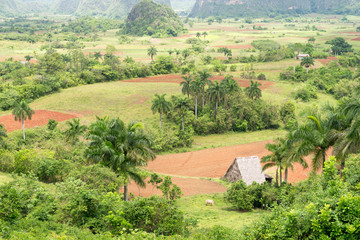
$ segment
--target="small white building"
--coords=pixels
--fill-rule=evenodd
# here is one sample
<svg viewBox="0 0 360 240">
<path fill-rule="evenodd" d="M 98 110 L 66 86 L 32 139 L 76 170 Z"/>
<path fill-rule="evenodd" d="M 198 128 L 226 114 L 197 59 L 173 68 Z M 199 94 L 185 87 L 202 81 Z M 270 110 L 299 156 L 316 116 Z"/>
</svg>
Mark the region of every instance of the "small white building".
<svg viewBox="0 0 360 240">
<path fill-rule="evenodd" d="M 307 57 L 311 57 L 310 56 L 309 54 L 299 54 L 295 57 L 297 58 L 295 59 L 302 60 Z"/>
</svg>

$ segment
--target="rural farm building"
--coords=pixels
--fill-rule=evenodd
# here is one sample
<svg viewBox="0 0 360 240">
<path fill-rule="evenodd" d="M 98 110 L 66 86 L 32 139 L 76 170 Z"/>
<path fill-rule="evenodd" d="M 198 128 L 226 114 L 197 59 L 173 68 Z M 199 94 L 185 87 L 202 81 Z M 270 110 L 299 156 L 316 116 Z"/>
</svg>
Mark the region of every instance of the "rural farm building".
<svg viewBox="0 0 360 240">
<path fill-rule="evenodd" d="M 310 56 L 309 54 L 299 54 L 295 57 L 297 58 L 295 59 L 302 60 L 307 57 L 311 57 Z"/>
<path fill-rule="evenodd" d="M 262 173 L 262 168 L 260 163 L 260 159 L 256 156 L 252 156 L 250 157 L 239 157 L 235 159 L 227 171 L 224 177 L 229 181 L 231 182 L 235 182 L 239 180 L 242 180 L 248 185 L 252 184 L 254 181 L 261 184 L 267 180 L 265 174 Z M 267 176 L 270 178 L 272 177 Z"/>
</svg>

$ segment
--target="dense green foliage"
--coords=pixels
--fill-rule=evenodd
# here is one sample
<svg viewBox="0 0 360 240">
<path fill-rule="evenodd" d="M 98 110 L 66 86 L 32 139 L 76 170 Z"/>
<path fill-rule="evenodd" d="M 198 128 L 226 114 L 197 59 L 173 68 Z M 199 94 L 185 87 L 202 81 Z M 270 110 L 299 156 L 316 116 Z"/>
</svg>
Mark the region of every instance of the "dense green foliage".
<svg viewBox="0 0 360 240">
<path fill-rule="evenodd" d="M 183 24 L 180 19 L 174 11 L 168 6 L 155 3 L 150 0 L 144 0 L 134 6 L 129 14 L 125 24 L 124 33 L 129 34 L 140 36 L 147 35 L 157 37 L 161 37 L 176 36 L 184 30 Z"/>
</svg>

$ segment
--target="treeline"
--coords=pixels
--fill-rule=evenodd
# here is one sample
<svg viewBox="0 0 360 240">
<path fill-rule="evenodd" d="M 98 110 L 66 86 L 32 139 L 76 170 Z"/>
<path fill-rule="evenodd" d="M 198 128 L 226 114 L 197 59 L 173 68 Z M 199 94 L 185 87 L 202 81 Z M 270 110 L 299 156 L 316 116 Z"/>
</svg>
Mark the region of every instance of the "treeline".
<svg viewBox="0 0 360 240">
<path fill-rule="evenodd" d="M 360 66 L 360 56 L 356 53 L 351 55 L 347 55 L 341 56 L 335 61 L 330 62 L 329 64 L 323 67 L 315 69 L 311 69 L 308 74 L 302 66 L 291 67 L 280 74 L 280 79 L 299 83 L 303 83 L 302 87 L 296 93 L 295 98 L 299 98 L 304 101 L 309 101 L 310 99 L 315 97 L 317 91 L 322 91 L 333 95 L 338 99 L 350 96 L 356 88 L 360 87 L 360 75 L 358 70 L 353 71 L 351 68 Z"/>
<path fill-rule="evenodd" d="M 47 51 L 45 54 L 36 56 L 37 64 L 26 62 L 8 61 L 0 63 L 0 75 L 4 81 L 1 82 L 0 95 L 1 101 L 0 108 L 4 110 L 12 108 L 15 102 L 25 99 L 30 101 L 63 88 L 67 88 L 85 84 L 89 84 L 133 78 L 177 72 L 182 63 L 170 57 L 159 57 L 150 64 L 146 64 L 135 62 L 133 58 L 128 57 L 121 61 L 116 55 L 116 49 L 112 46 L 108 46 L 105 53 L 97 52 L 86 55 L 79 49 L 71 49 L 65 54 L 60 54 L 52 49 Z M 34 56 L 26 56 L 29 62 Z"/>
<path fill-rule="evenodd" d="M 184 98 L 173 96 L 168 101 L 165 95 L 155 95 L 152 107 L 153 112 L 160 114 L 160 129 L 162 126 L 162 117 L 166 116 L 167 122 L 171 122 L 177 125 L 188 141 L 188 145 L 192 143 L 192 134 L 203 135 L 225 133 L 229 131 L 240 132 L 253 131 L 267 129 L 275 129 L 280 127 L 280 119 L 294 114 L 295 109 L 285 112 L 278 107 L 267 102 L 261 99 L 261 83 L 250 80 L 250 86 L 244 89 L 240 88 L 237 82 L 229 75 L 225 77 L 222 81 L 211 81 L 211 74 L 206 70 L 202 70 L 195 75 L 183 76 L 184 81 L 180 83 L 182 93 L 187 96 Z M 157 138 L 159 150 L 172 150 L 171 140 L 170 142 L 171 132 L 167 129 L 159 131 L 170 134 L 162 134 Z"/>
</svg>

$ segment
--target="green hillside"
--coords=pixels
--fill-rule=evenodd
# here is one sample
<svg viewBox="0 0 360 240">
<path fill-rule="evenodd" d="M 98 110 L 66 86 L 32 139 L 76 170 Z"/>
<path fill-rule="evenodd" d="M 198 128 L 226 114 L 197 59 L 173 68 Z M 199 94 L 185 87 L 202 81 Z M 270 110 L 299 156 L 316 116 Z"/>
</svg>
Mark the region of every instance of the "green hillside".
<svg viewBox="0 0 360 240">
<path fill-rule="evenodd" d="M 221 16 L 228 17 L 234 17 L 249 16 L 253 17 L 258 16 L 275 16 L 278 14 L 301 14 L 312 13 L 335 14 L 346 14 L 359 15 L 360 5 L 360 1 L 346 0 L 341 1 L 335 0 L 305 0 L 301 1 L 293 0 L 270 0 L 266 1 L 260 0 L 198 0 L 191 12 L 190 16 L 195 17 Z"/>
<path fill-rule="evenodd" d="M 149 0 L 146 0 L 141 2 L 134 6 L 129 14 L 127 19 L 126 24 L 124 31 L 126 34 L 130 34 L 139 36 L 148 35 L 157 37 L 176 36 L 184 30 L 183 23 L 175 12 L 169 6 L 158 4 Z"/>
</svg>

